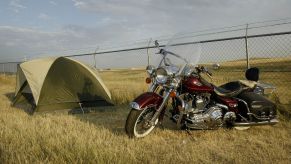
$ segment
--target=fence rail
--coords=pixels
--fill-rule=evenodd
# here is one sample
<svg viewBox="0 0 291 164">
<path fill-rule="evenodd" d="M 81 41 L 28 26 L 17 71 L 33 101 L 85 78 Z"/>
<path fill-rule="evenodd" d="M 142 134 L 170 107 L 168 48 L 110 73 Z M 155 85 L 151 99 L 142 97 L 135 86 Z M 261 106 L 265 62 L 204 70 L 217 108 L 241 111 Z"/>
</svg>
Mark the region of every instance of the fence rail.
<svg viewBox="0 0 291 164">
<path fill-rule="evenodd" d="M 191 44 L 204 43 L 217 42 L 222 41 L 233 40 L 249 38 L 265 37 L 269 36 L 273 36 L 282 35 L 291 34 L 291 31 L 286 31 L 288 32 L 271 33 L 255 35 L 245 36 L 232 37 L 226 38 L 217 39 L 207 40 L 192 42 L 188 42 L 176 44 L 175 46 L 187 45 Z M 106 51 L 90 53 L 81 54 L 71 55 L 66 55 L 63 57 L 74 57 L 85 56 L 94 55 L 103 54 L 114 53 L 130 51 L 141 50 L 152 48 L 155 48 L 155 46 L 142 46 L 144 47 L 131 48 L 127 49 L 123 49 L 110 51 Z M 160 45 L 160 47 L 165 47 L 165 45 Z M 2 64 L 1 62 L 0 64 Z"/>
<path fill-rule="evenodd" d="M 291 86 L 291 31 L 286 30 L 278 32 L 270 32 L 250 34 L 247 28 L 239 34 L 234 34 L 227 36 L 227 33 L 221 37 L 215 35 L 215 38 L 197 38 L 181 36 L 181 38 L 186 37 L 185 41 L 176 44 L 174 45 L 181 48 L 197 44 L 201 44 L 201 51 L 200 64 L 204 64 L 212 67 L 213 64 L 218 64 L 220 65 L 219 69 L 213 69 L 213 75 L 218 74 L 214 78 L 214 82 L 218 85 L 225 82 L 244 78 L 244 72 L 247 67 L 258 67 L 261 72 L 261 80 L 273 84 L 277 87 L 278 93 L 283 103 L 291 103 L 291 92 L 288 86 Z M 139 68 L 146 68 L 144 67 L 155 59 L 149 59 L 148 55 L 154 53 L 155 46 L 149 45 L 147 40 L 143 45 L 139 46 L 123 48 L 122 49 L 104 50 L 97 52 L 83 53 L 71 55 L 64 55 L 64 56 L 85 62 L 99 69 Z M 4 62 L 0 63 L 0 73 L 7 74 L 14 74 L 17 70 L 17 65 L 24 61 L 20 61 L 18 62 Z M 162 40 L 161 47 L 165 46 L 165 43 L 169 38 Z"/>
</svg>

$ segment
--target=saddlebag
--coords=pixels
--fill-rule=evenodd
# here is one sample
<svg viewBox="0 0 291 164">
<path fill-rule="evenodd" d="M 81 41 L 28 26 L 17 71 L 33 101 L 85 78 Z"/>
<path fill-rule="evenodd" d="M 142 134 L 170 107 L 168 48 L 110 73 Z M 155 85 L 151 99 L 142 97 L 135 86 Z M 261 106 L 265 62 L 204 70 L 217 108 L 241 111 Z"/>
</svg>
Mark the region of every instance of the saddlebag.
<svg viewBox="0 0 291 164">
<path fill-rule="evenodd" d="M 260 118 L 265 118 L 272 117 L 276 116 L 276 105 L 272 102 L 263 96 L 252 92 L 244 92 L 240 94 L 237 97 L 245 101 L 248 105 L 250 112 L 254 114 Z"/>
</svg>

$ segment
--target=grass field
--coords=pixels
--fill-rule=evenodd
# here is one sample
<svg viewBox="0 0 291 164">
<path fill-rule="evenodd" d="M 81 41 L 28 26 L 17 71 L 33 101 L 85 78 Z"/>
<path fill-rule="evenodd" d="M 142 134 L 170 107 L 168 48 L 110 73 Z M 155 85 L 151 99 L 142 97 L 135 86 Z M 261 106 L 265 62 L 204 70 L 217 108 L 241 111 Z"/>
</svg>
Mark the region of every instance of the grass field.
<svg viewBox="0 0 291 164">
<path fill-rule="evenodd" d="M 118 105 L 114 107 L 102 108 L 97 108 L 86 114 L 67 115 L 68 110 L 59 111 L 47 113 L 37 113 L 31 116 L 26 113 L 22 110 L 10 106 L 10 101 L 15 85 L 15 76 L 0 76 L 0 163 L 179 163 L 290 163 L 291 159 L 291 122 L 289 118 L 281 115 L 280 119 L 280 123 L 274 126 L 253 127 L 244 131 L 239 131 L 231 129 L 224 129 L 203 131 L 199 130 L 188 133 L 177 129 L 168 119 L 151 134 L 145 138 L 141 139 L 129 139 L 124 132 L 124 126 L 126 117 L 129 112 L 129 108 L 126 104 L 139 94 L 147 89 L 147 85 L 144 83 L 145 71 L 105 71 L 100 73 L 105 83 L 111 91 L 113 99 Z M 288 103 L 291 97 L 290 89 L 284 85 L 290 85 L 291 80 L 290 73 L 282 72 L 268 72 L 261 75 L 262 81 L 273 82 L 277 77 L 282 79 L 275 83 L 280 100 Z M 221 84 L 227 81 L 239 79 L 243 79 L 243 72 L 227 72 L 222 69 L 213 72 L 214 75 L 213 82 L 217 84 Z M 290 106 L 286 105 L 287 108 L 282 110 L 288 110 Z"/>
</svg>

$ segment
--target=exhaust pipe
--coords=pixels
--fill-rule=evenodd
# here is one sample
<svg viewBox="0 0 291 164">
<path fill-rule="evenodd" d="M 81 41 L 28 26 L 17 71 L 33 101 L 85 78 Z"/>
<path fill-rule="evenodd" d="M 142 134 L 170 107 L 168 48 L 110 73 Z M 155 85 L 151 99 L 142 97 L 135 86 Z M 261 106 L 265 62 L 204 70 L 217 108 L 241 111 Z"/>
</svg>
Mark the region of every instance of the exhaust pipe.
<svg viewBox="0 0 291 164">
<path fill-rule="evenodd" d="M 234 123 L 234 126 L 240 126 L 238 127 L 247 126 L 252 126 L 267 125 L 274 125 L 278 123 L 279 121 L 277 119 L 273 119 L 268 121 L 254 122 L 250 122 L 238 123 Z"/>
</svg>

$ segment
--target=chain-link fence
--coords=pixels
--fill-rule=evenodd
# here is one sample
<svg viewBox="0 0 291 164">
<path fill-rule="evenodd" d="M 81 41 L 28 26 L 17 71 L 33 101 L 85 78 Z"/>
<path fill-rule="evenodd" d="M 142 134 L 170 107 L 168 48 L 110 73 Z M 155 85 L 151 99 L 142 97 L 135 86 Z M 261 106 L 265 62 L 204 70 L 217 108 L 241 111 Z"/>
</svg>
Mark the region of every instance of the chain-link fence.
<svg viewBox="0 0 291 164">
<path fill-rule="evenodd" d="M 244 73 L 248 67 L 258 67 L 261 73 L 260 78 L 261 81 L 275 85 L 277 88 L 277 93 L 282 104 L 291 103 L 291 91 L 288 86 L 291 86 L 291 38 L 290 23 L 288 24 L 279 24 L 280 28 L 273 26 L 267 26 L 263 28 L 259 26 L 249 26 L 204 33 L 206 32 L 191 34 L 178 34 L 178 38 L 183 38 L 183 42 L 176 47 L 182 48 L 191 45 L 201 45 L 200 53 L 199 64 L 207 65 L 207 67 L 212 69 L 213 75 L 212 82 L 217 85 L 222 84 L 226 82 L 245 78 Z M 82 61 L 100 70 L 101 74 L 109 86 L 111 92 L 118 92 L 121 98 L 125 94 L 133 94 L 132 98 L 146 89 L 146 85 L 137 86 L 138 83 L 144 83 L 145 72 L 138 74 L 137 72 L 145 69 L 146 65 L 151 64 L 155 60 L 154 56 L 157 51 L 153 45 L 153 41 L 150 39 L 138 43 L 122 45 L 122 47 L 113 47 L 101 48 L 95 51 L 87 54 L 71 55 L 66 56 L 73 59 Z M 17 65 L 21 62 L 10 62 L 6 63 L 0 63 L 0 72 L 6 74 L 15 73 L 17 70 Z M 162 46 L 169 42 L 169 37 L 158 38 Z M 122 88 L 112 81 L 123 81 Z M 133 80 L 130 82 L 123 82 L 129 79 Z M 134 93 L 133 88 L 139 88 Z M 193 58 L 195 58 L 197 54 L 193 53 Z M 114 74 L 111 72 L 119 72 Z"/>
<path fill-rule="evenodd" d="M 226 82 L 245 78 L 244 76 L 245 70 L 249 67 L 256 67 L 260 69 L 260 81 L 267 83 L 272 84 L 277 88 L 276 92 L 280 99 L 281 103 L 286 104 L 286 103 L 291 104 L 291 90 L 288 88 L 291 84 L 291 32 L 285 32 L 283 33 L 274 33 L 262 35 L 253 35 L 246 38 L 232 38 L 229 40 L 210 42 L 203 44 L 203 56 L 206 62 L 208 56 L 215 56 L 214 60 L 208 61 L 206 65 L 212 64 L 214 77 L 213 82 L 218 85 Z M 247 41 L 247 47 L 245 46 Z"/>
<path fill-rule="evenodd" d="M 0 71 L 0 73 L 5 74 L 3 75 L 10 74 L 15 74 L 17 71 L 17 65 L 21 63 L 22 62 L 3 62 L 5 63 L 0 63 L 0 68 L 1 66 Z"/>
</svg>

